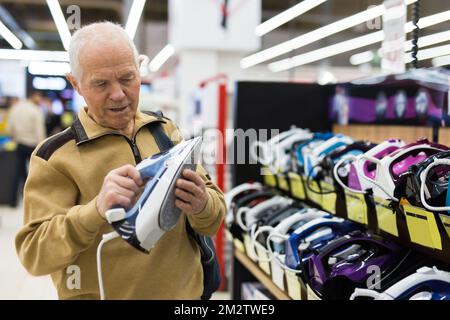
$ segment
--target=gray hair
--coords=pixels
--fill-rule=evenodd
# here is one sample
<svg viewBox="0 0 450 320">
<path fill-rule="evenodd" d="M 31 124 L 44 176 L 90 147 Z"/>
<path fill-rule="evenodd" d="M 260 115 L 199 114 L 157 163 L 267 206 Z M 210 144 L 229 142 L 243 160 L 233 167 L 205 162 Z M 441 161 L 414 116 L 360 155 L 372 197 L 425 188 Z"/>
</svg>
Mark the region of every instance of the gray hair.
<svg viewBox="0 0 450 320">
<path fill-rule="evenodd" d="M 79 58 L 81 50 L 87 45 L 96 43 L 115 42 L 122 40 L 125 40 L 131 48 L 135 62 L 136 67 L 139 71 L 139 54 L 133 41 L 119 23 L 117 24 L 107 21 L 102 22 L 98 22 L 83 26 L 83 27 L 74 33 L 71 39 L 69 49 L 69 56 L 71 71 L 73 75 L 76 79 L 80 79 L 81 74 Z M 103 31 L 108 31 L 106 35 Z"/>
</svg>

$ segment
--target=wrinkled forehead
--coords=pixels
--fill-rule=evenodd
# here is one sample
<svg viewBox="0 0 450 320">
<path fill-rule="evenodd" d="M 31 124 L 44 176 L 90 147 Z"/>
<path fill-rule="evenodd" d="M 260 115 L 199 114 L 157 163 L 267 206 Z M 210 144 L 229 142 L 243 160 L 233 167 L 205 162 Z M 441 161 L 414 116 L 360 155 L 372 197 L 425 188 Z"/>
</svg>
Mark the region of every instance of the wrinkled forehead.
<svg viewBox="0 0 450 320">
<path fill-rule="evenodd" d="M 80 51 L 79 60 L 79 66 L 82 73 L 89 73 L 93 70 L 107 68 L 112 69 L 128 67 L 132 67 L 136 68 L 136 62 L 132 50 L 126 41 L 119 41 L 117 42 L 90 42 L 86 43 Z"/>
</svg>

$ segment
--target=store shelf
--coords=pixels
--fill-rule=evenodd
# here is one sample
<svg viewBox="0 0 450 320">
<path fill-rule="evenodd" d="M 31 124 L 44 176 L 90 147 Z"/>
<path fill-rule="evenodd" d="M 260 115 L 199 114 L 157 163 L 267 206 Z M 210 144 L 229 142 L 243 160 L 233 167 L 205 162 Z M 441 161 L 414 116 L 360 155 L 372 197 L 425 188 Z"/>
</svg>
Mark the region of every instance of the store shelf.
<svg viewBox="0 0 450 320">
<path fill-rule="evenodd" d="M 264 285 L 277 299 L 282 300 L 291 300 L 291 298 L 284 292 L 280 289 L 273 283 L 271 277 L 270 279 L 264 271 L 263 271 L 252 261 L 243 253 L 235 249 L 234 254 L 235 258 L 246 267 L 248 271 L 252 273 L 258 281 Z"/>
</svg>

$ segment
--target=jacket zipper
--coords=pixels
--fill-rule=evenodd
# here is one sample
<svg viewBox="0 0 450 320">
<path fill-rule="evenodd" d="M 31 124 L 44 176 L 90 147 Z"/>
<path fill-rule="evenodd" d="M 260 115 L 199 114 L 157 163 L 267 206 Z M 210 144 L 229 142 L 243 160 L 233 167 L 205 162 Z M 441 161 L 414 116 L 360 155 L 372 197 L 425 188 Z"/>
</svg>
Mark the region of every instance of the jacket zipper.
<svg viewBox="0 0 450 320">
<path fill-rule="evenodd" d="M 135 160 L 135 164 L 137 164 L 141 162 L 142 160 L 142 158 L 138 148 L 136 144 L 134 139 L 132 140 L 129 139 L 125 137 L 129 144 L 132 150 L 133 155 Z"/>
</svg>

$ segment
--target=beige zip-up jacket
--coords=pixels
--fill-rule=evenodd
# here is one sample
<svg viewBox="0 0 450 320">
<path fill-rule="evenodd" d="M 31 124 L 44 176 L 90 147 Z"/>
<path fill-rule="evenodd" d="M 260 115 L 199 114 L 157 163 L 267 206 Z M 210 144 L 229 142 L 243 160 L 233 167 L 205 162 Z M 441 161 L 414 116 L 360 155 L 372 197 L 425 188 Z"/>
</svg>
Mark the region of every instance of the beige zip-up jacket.
<svg viewBox="0 0 450 320">
<path fill-rule="evenodd" d="M 16 248 L 21 262 L 32 275 L 51 275 L 60 299 L 99 299 L 99 293 L 96 258 L 96 250 L 103 234 L 111 232 L 112 228 L 99 214 L 96 208 L 96 200 L 106 173 L 125 164 L 133 164 L 160 151 L 147 126 L 159 121 L 170 138 L 177 128 L 168 118 L 148 115 L 138 111 L 135 117 L 135 128 L 132 140 L 114 130 L 100 126 L 88 116 L 86 110 L 82 109 L 72 127 L 48 139 L 39 145 L 33 153 L 24 192 L 24 225 L 16 237 Z M 203 276 L 198 245 L 186 233 L 184 213 L 175 228 L 164 234 L 149 254 L 142 253 L 120 238 L 107 242 L 102 251 L 102 266 L 106 299 L 199 299 L 203 290 Z M 206 207 L 200 214 L 186 216 L 191 225 L 198 233 L 211 236 L 216 233 L 223 219 L 226 210 L 223 194 L 210 180 L 204 168 L 198 165 L 198 172 L 206 183 L 209 198 Z"/>
</svg>

